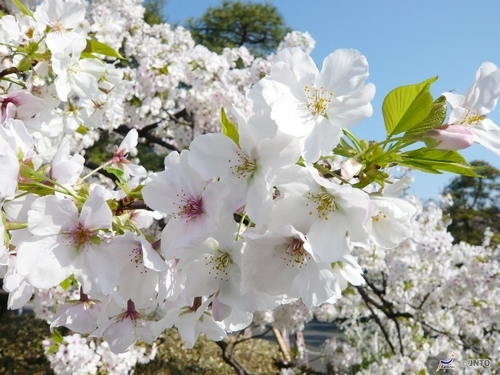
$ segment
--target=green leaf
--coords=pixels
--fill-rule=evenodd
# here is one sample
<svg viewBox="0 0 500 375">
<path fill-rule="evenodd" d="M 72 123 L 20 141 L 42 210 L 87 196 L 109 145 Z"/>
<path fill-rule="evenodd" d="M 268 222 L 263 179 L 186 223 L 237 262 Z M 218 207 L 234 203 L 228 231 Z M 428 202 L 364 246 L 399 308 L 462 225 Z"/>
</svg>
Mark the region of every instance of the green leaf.
<svg viewBox="0 0 500 375">
<path fill-rule="evenodd" d="M 405 166 L 430 173 L 441 173 L 445 171 L 472 177 L 481 177 L 475 171 L 474 166 L 469 165 L 463 157 L 456 150 L 439 150 L 424 148 L 415 150 L 399 155 L 399 164 Z"/>
<path fill-rule="evenodd" d="M 234 123 L 233 123 L 227 118 L 225 110 L 222 106 L 221 109 L 221 116 L 220 120 L 222 125 L 222 133 L 233 140 L 239 147 L 239 134 L 238 129 Z"/>
<path fill-rule="evenodd" d="M 33 42 L 29 42 L 27 49 L 27 53 L 30 55 L 32 55 L 37 52 L 37 51 L 39 47 L 38 43 Z"/>
<path fill-rule="evenodd" d="M 423 133 L 429 130 L 440 126 L 444 123 L 446 116 L 447 112 L 447 108 L 446 99 L 443 95 L 433 102 L 432 108 L 425 120 L 411 129 L 405 134 L 414 134 Z"/>
<path fill-rule="evenodd" d="M 143 200 L 142 191 L 142 190 L 145 185 L 138 185 L 137 187 L 130 191 L 129 196 L 130 196 L 137 199 L 142 200 Z"/>
<path fill-rule="evenodd" d="M 432 109 L 433 99 L 429 89 L 431 84 L 438 79 L 434 77 L 417 84 L 404 86 L 396 88 L 389 93 L 384 100 L 382 108 L 385 125 L 388 136 L 398 134 L 411 129 L 426 119 Z"/>
<path fill-rule="evenodd" d="M 60 286 L 66 291 L 71 287 L 72 283 L 72 276 L 71 276 L 67 278 L 60 283 Z"/>
<path fill-rule="evenodd" d="M 100 42 L 96 40 L 87 40 L 87 45 L 84 51 L 84 52 L 101 54 L 106 56 L 115 57 L 123 60 L 125 58 L 115 50 L 111 47 L 106 44 Z"/>
<path fill-rule="evenodd" d="M 79 126 L 76 131 L 78 133 L 84 135 L 88 133 L 88 129 L 84 126 L 83 125 L 79 125 Z"/>
<path fill-rule="evenodd" d="M 47 350 L 46 354 L 50 354 L 56 352 L 58 350 L 59 346 L 60 345 L 53 345 Z"/>
<path fill-rule="evenodd" d="M 32 13 L 21 1 L 17 0 L 12 0 L 12 1 L 17 8 L 24 14 L 33 18 L 33 14 Z"/>
<path fill-rule="evenodd" d="M 116 176 L 118 180 L 118 182 L 122 184 L 126 184 L 127 182 L 127 178 L 126 180 L 125 174 L 122 170 L 108 166 L 104 168 L 107 172 Z"/>
<path fill-rule="evenodd" d="M 30 70 L 32 67 L 32 65 L 29 59 L 25 56 L 24 56 L 19 63 L 17 67 L 18 71 L 20 72 L 24 72 Z"/>
<path fill-rule="evenodd" d="M 63 337 L 59 330 L 58 329 L 54 329 L 52 337 L 51 336 L 52 341 L 53 341 L 58 344 L 63 344 L 64 342 Z"/>
</svg>

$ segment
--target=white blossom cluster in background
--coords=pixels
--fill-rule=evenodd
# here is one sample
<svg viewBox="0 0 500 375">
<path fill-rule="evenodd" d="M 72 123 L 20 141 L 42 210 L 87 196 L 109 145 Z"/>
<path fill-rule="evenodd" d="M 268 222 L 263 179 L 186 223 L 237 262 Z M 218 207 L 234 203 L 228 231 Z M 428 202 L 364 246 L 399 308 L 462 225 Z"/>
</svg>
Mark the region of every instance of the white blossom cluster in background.
<svg viewBox="0 0 500 375">
<path fill-rule="evenodd" d="M 357 366 L 362 358 L 366 373 L 382 373 L 393 366 L 403 373 L 432 371 L 432 360 L 461 345 L 459 359 L 485 355 L 498 359 L 498 250 L 485 246 L 453 245 L 438 207 L 399 197 L 410 182 L 390 175 L 393 163 L 430 169 L 448 168 L 469 175 L 474 173 L 456 151 L 476 142 L 499 154 L 500 131 L 487 117 L 500 95 L 500 70 L 492 63 L 482 64 L 473 85 L 463 94 L 445 94 L 452 110 L 445 125 L 446 100 L 434 101 L 428 90 L 433 78 L 415 86 L 398 88 L 421 93 L 410 104 L 390 92 L 385 110 L 388 138 L 380 143 L 358 140 L 350 130 L 373 111 L 374 84 L 368 82 L 368 61 L 358 50 L 338 49 L 325 58 L 321 71 L 308 54 L 314 43 L 308 34 L 290 33 L 277 52 L 265 59 L 255 59 L 244 47 L 224 50 L 220 56 L 194 43 L 188 31 L 165 24 L 150 26 L 142 21 L 144 10 L 139 1 L 71 1 L 43 0 L 36 8 L 0 18 L 1 87 L 0 148 L 0 233 L 0 271 L 11 309 L 20 309 L 35 295 L 35 311 L 54 327 L 65 326 L 76 333 L 97 338 L 114 353 L 129 353 L 140 340 L 150 344 L 165 330 L 175 326 L 189 349 L 201 334 L 218 341 L 252 324 L 269 325 L 291 332 L 302 330 L 315 313 L 319 320 L 336 322 L 344 331 L 345 341 L 323 345 L 330 366 Z M 103 132 L 125 128 L 126 136 L 103 165 L 84 173 L 85 151 Z M 74 350 L 70 345 L 84 345 L 80 336 L 71 336 L 50 355 L 57 369 L 76 352 L 93 369 L 115 361 L 104 348 Z M 146 134 L 160 147 L 175 149 L 164 158 L 164 171 L 149 171 L 132 159 Z M 116 178 L 114 184 L 88 180 L 102 169 Z M 398 118 L 398 104 L 412 106 L 416 116 Z M 150 234 L 155 221 L 164 223 L 160 234 Z M 339 350 L 345 350 L 345 357 L 338 359 Z"/>
<path fill-rule="evenodd" d="M 62 342 L 58 343 L 52 339 L 48 339 L 43 341 L 44 350 L 54 372 L 58 375 L 83 375 L 104 373 L 110 375 L 127 375 L 133 373 L 133 368 L 138 364 L 146 364 L 156 357 L 156 346 L 154 343 L 148 351 L 146 348 L 138 346 L 133 348 L 125 353 L 115 354 L 110 350 L 109 346 L 105 341 L 97 344 L 93 341 L 89 341 L 78 334 L 61 337 Z"/>
<path fill-rule="evenodd" d="M 408 197 L 419 210 L 412 224 L 412 237 L 388 252 L 376 246 L 356 248 L 353 253 L 360 259 L 366 259 L 365 277 L 380 290 L 394 313 L 410 314 L 398 318 L 399 329 L 395 322 L 350 287 L 334 305 L 326 304 L 313 309 L 316 318 L 320 321 L 331 321 L 342 333 L 342 337 L 327 340 L 322 349 L 323 358 L 337 371 L 345 371 L 350 368 L 358 369 L 359 373 L 370 374 L 434 372 L 440 360 L 447 360 L 452 352 L 456 352 L 455 363 L 460 368 L 460 361 L 474 359 L 491 359 L 491 365 L 487 368 L 465 368 L 464 374 L 494 374 L 500 363 L 500 337 L 495 327 L 499 317 L 500 286 L 498 276 L 500 272 L 500 249 L 488 247 L 492 232 L 486 231 L 483 246 L 472 246 L 465 243 L 453 244 L 451 235 L 446 232 L 447 221 L 438 205 L 429 202 L 425 207 L 415 197 Z M 372 316 L 376 313 L 397 353 L 393 353 L 377 322 Z M 365 285 L 364 290 L 372 301 L 382 304 L 370 287 Z M 267 322 L 272 325 L 276 316 L 269 310 Z M 363 360 L 371 365 L 361 371 L 359 367 Z M 403 355 L 400 349 L 400 339 L 403 350 Z"/>
</svg>

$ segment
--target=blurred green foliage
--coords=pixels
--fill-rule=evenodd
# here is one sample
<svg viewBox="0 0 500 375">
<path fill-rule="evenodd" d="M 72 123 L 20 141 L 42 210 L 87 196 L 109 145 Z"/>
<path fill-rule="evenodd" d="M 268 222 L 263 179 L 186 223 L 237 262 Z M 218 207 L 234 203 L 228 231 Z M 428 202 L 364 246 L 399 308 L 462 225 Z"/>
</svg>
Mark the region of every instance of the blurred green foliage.
<svg viewBox="0 0 500 375">
<path fill-rule="evenodd" d="M 199 19 L 190 18 L 187 22 L 187 28 L 191 31 L 193 38 L 197 44 L 202 44 L 212 51 L 221 53 L 225 47 L 231 48 L 244 46 L 255 56 L 263 57 L 275 50 L 286 34 L 292 30 L 286 23 L 276 7 L 269 3 L 258 3 L 224 0 L 218 7 L 209 7 Z"/>
<path fill-rule="evenodd" d="M 0 374 L 53 374 L 49 362 L 45 356 L 41 342 L 45 339 L 52 336 L 46 321 L 35 319 L 31 313 L 18 316 L 8 313 L 0 315 Z M 233 375 L 235 370 L 223 361 L 220 347 L 214 342 L 201 335 L 193 349 L 186 349 L 176 329 L 170 329 L 162 334 L 156 342 L 158 351 L 155 359 L 147 364 L 136 366 L 134 373 L 144 375 L 148 374 L 167 375 L 196 375 L 200 374 L 213 375 Z M 275 362 L 281 357 L 277 346 L 263 339 L 251 339 L 235 346 L 234 355 L 252 374 L 280 374 Z M 232 337 L 230 341 L 234 342 L 236 337 Z"/>
<path fill-rule="evenodd" d="M 449 215 L 452 221 L 447 230 L 453 235 L 455 244 L 463 241 L 473 245 L 481 245 L 484 237 L 484 232 L 488 226 L 494 233 L 491 245 L 494 246 L 500 244 L 500 171 L 484 161 L 473 161 L 469 164 L 479 168 L 478 172 L 483 178 L 462 176 L 456 177 L 445 188 L 443 192 L 451 194 L 453 201 L 453 205 L 444 209 L 445 213 Z"/>
</svg>

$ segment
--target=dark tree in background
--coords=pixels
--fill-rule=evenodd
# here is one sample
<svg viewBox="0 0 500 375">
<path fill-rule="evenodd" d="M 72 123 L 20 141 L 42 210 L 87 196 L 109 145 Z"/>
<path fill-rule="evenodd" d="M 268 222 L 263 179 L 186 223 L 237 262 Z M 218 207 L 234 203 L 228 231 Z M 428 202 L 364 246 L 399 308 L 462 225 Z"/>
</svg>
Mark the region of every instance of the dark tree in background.
<svg viewBox="0 0 500 375">
<path fill-rule="evenodd" d="M 500 171 L 484 161 L 474 161 L 469 164 L 479 167 L 478 173 L 485 177 L 479 178 L 461 176 L 454 178 L 451 182 L 444 190 L 445 193 L 450 193 L 454 202 L 453 206 L 446 208 L 446 212 L 451 218 L 453 222 L 449 225 L 448 230 L 453 236 L 456 243 L 463 241 L 476 245 L 481 245 L 485 229 L 489 226 L 494 233 L 492 241 L 492 245 L 500 244 Z"/>
<path fill-rule="evenodd" d="M 150 25 L 161 24 L 167 21 L 163 11 L 164 10 L 168 0 L 147 0 L 142 4 L 145 8 L 144 21 Z"/>
<path fill-rule="evenodd" d="M 205 46 L 214 52 L 221 53 L 224 47 L 236 47 L 245 46 L 252 54 L 262 57 L 275 50 L 286 34 L 292 30 L 287 25 L 275 6 L 268 3 L 255 3 L 238 1 L 234 2 L 225 0 L 217 7 L 209 7 L 199 19 L 188 18 L 187 26 L 196 42 Z"/>
</svg>

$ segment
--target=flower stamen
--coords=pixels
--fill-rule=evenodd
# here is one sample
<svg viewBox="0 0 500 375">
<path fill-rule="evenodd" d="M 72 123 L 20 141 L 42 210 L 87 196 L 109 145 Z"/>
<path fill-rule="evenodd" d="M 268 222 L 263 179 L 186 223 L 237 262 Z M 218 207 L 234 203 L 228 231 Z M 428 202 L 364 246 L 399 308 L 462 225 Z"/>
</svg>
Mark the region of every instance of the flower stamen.
<svg viewBox="0 0 500 375">
<path fill-rule="evenodd" d="M 308 102 L 307 106 L 314 116 L 322 116 L 327 117 L 327 110 L 333 98 L 334 94 L 335 93 L 325 90 L 323 86 L 319 88 L 313 87 L 311 88 L 308 84 L 304 88 Z"/>
</svg>

